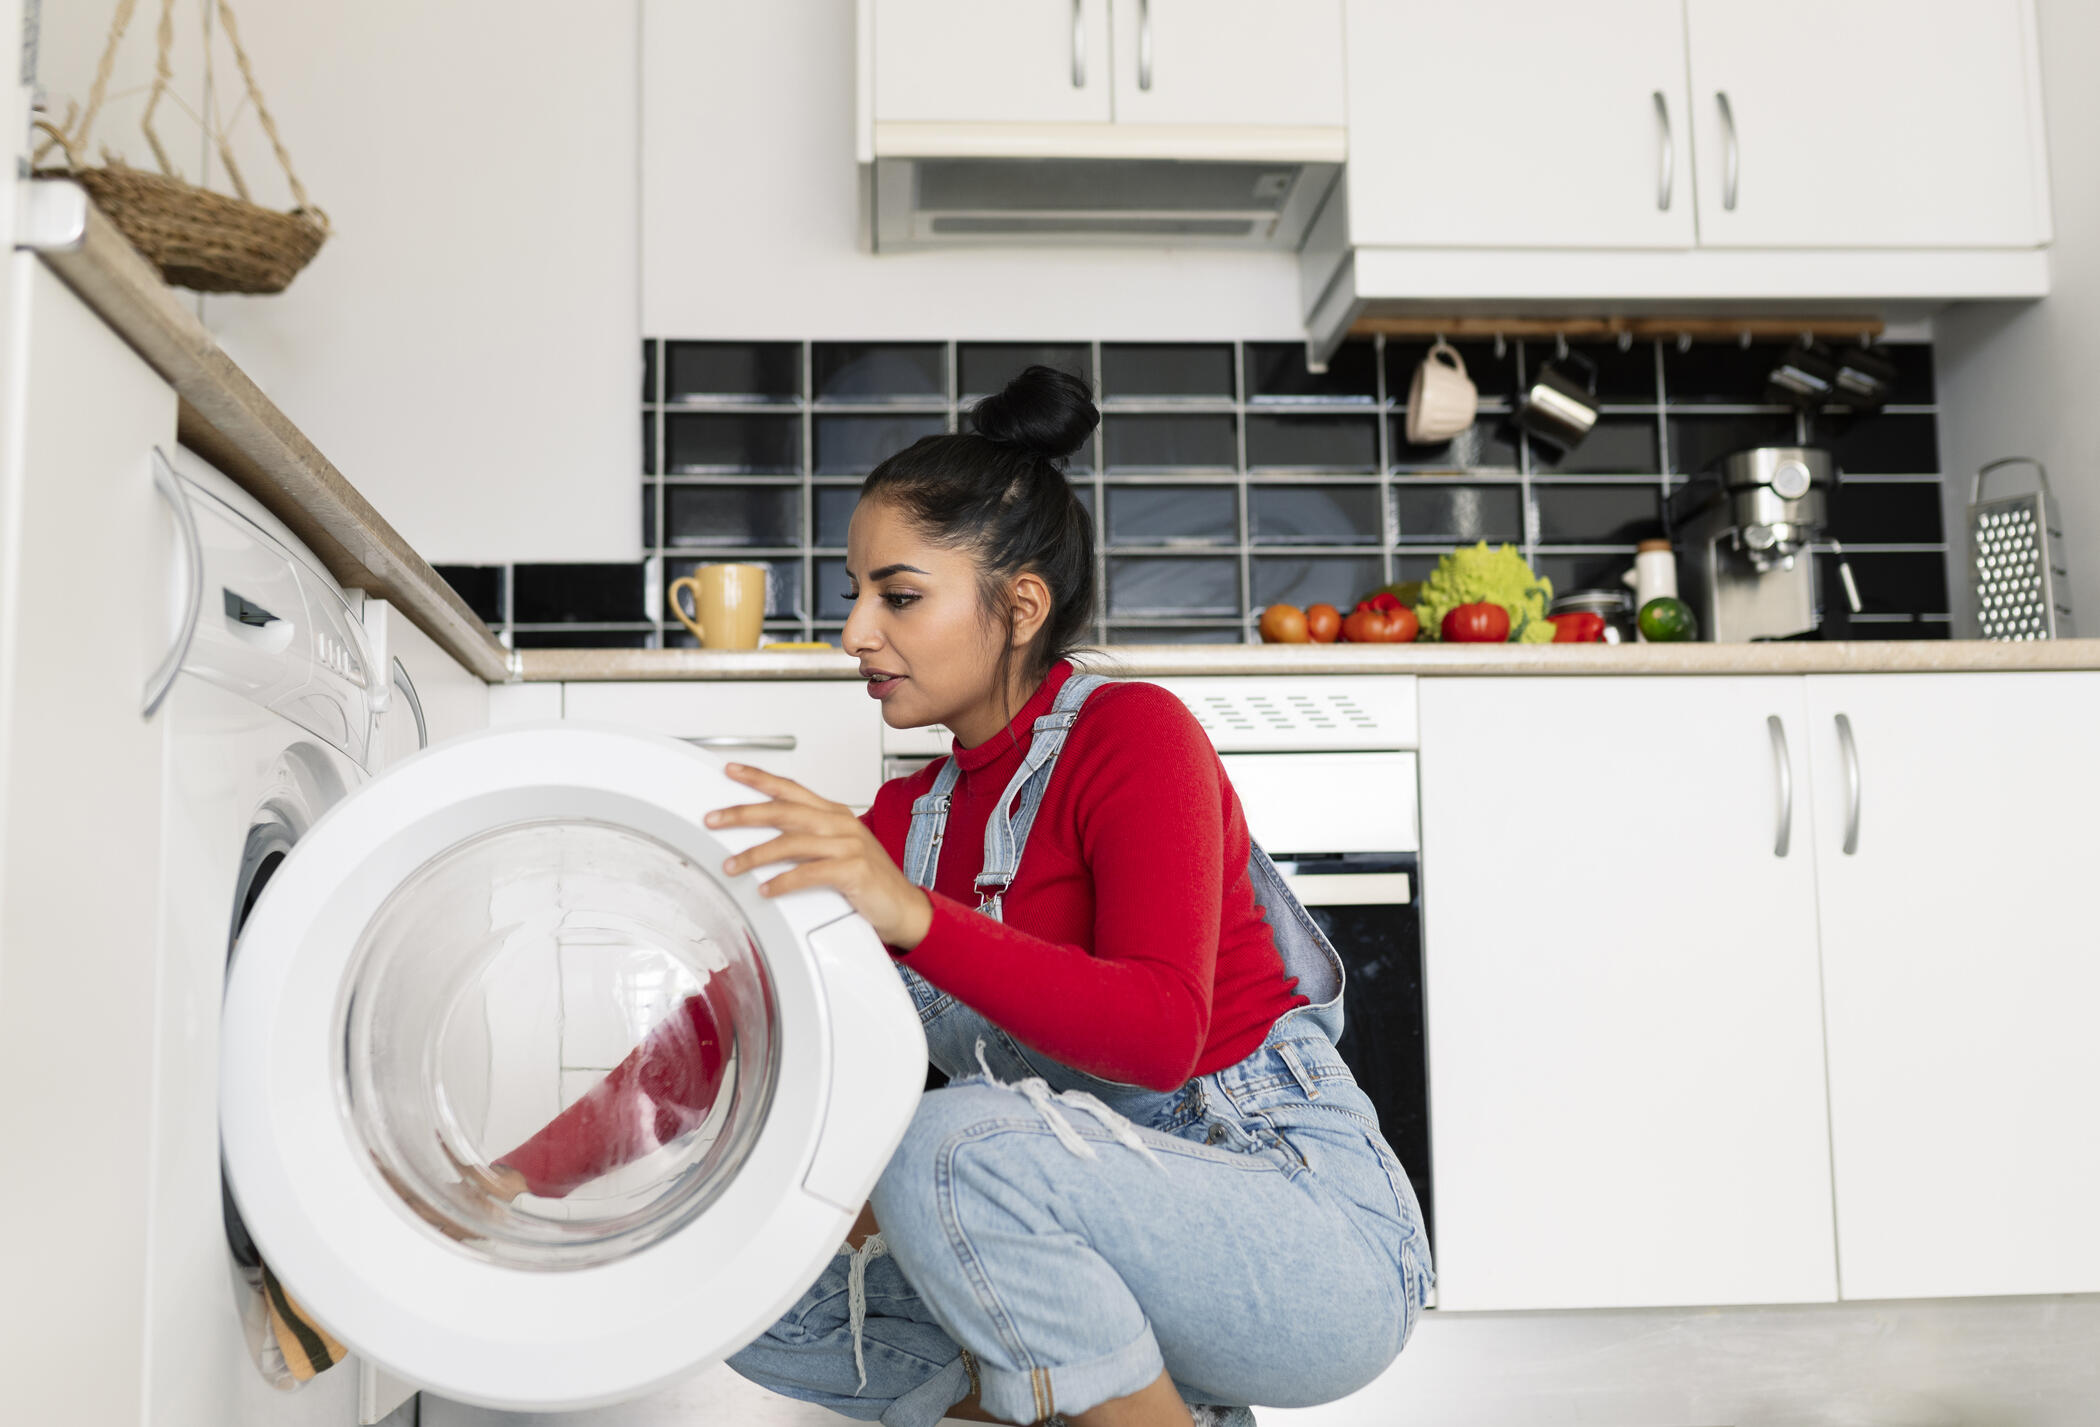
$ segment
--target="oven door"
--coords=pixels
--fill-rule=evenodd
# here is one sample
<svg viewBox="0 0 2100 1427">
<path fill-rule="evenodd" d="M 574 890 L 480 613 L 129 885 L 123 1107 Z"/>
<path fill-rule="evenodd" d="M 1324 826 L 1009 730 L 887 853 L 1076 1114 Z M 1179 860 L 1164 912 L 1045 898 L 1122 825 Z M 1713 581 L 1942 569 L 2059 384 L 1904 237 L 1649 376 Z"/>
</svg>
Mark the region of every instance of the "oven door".
<svg viewBox="0 0 2100 1427">
<path fill-rule="evenodd" d="M 1270 853 L 1291 889 L 1335 947 L 1346 967 L 1345 1030 L 1337 1047 L 1376 1108 L 1383 1133 L 1403 1165 L 1419 1199 L 1433 1251 L 1435 1240 L 1431 1171 L 1419 888 L 1419 859 L 1415 853 Z"/>
</svg>

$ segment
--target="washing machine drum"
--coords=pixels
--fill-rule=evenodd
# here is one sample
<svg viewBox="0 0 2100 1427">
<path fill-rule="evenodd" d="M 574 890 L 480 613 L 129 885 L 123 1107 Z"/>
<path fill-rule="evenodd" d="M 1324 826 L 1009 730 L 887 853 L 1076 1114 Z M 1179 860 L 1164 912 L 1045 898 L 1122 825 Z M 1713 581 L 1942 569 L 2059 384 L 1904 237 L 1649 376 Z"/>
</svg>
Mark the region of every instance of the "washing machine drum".
<svg viewBox="0 0 2100 1427">
<path fill-rule="evenodd" d="M 332 809 L 291 852 L 248 919 L 231 970 L 223 1026 L 221 1121 L 227 1176 L 265 1261 L 312 1315 L 362 1356 L 448 1397 L 511 1409 L 588 1406 L 634 1395 L 729 1354 L 767 1326 L 821 1271 L 901 1135 L 923 1084 L 924 1046 L 910 1002 L 872 929 L 829 891 L 759 898 L 761 873 L 723 879 L 721 860 L 774 835 L 770 830 L 707 831 L 699 822 L 712 808 L 757 800 L 704 751 L 631 731 L 561 725 L 496 731 L 449 743 L 402 764 Z"/>
</svg>

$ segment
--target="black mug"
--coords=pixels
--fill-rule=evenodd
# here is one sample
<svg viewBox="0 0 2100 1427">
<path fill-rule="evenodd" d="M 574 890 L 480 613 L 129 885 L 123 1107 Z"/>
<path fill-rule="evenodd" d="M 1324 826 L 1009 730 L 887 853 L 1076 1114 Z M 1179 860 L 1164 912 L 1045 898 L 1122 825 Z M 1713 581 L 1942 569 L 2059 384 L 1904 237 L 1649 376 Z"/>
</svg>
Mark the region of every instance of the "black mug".
<svg viewBox="0 0 2100 1427">
<path fill-rule="evenodd" d="M 1891 399 L 1899 376 L 1894 362 L 1862 344 L 1845 349 L 1837 357 L 1833 401 L 1861 411 L 1877 410 Z"/>
<path fill-rule="evenodd" d="M 1566 452 L 1587 436 L 1598 419 L 1600 404 L 1596 394 L 1598 375 L 1596 364 L 1581 352 L 1570 352 L 1542 364 L 1525 391 L 1515 419 L 1531 435 L 1545 439 Z M 1555 364 L 1576 363 L 1587 369 L 1587 380 L 1581 383 Z"/>
<path fill-rule="evenodd" d="M 1808 339 L 1789 349 L 1768 376 L 1767 394 L 1773 401 L 1806 409 L 1813 409 L 1839 399 L 1835 396 L 1839 365 L 1826 346 Z"/>
</svg>

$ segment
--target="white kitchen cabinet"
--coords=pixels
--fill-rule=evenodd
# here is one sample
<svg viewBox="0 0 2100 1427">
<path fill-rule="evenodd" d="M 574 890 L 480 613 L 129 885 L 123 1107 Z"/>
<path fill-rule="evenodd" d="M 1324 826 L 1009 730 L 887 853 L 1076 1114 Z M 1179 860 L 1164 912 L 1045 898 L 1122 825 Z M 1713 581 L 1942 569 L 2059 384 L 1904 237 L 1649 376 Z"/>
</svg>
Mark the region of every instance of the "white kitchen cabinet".
<svg viewBox="0 0 2100 1427">
<path fill-rule="evenodd" d="M 1114 116 L 1120 124 L 1343 126 L 1346 122 L 1342 0 L 1114 0 Z"/>
<path fill-rule="evenodd" d="M 1681 0 L 1611 0 L 1585 5 L 1509 0 L 1453 4 L 1438 0 L 1351 0 L 1347 17 L 1350 230 L 1356 243 L 1523 248 L 1684 248 L 1696 241 Z"/>
<path fill-rule="evenodd" d="M 1241 148 L 1273 158 L 1295 131 L 1313 131 L 1319 158 L 1339 158 L 1345 117 L 1342 0 L 909 0 L 860 0 L 862 86 L 872 92 L 862 109 L 874 132 L 861 155 L 1097 156 L 1143 151 L 1152 157 L 1225 158 L 1237 129 Z M 1163 131 L 1172 131 L 1190 146 L 1179 154 Z"/>
<path fill-rule="evenodd" d="M 1783 248 L 2029 248 L 2048 241 L 2047 182 L 2031 10 L 2027 0 L 1769 0 L 1685 0 L 1696 150 L 1700 241 L 1707 246 Z"/>
<path fill-rule="evenodd" d="M 1827 1301 L 1836 1297 L 1816 940 L 1815 857 L 1805 803 L 1808 766 L 1804 690 L 1798 678 L 1422 679 L 1420 689 L 1425 988 L 1441 1308 L 1506 1309 Z"/>
<path fill-rule="evenodd" d="M 1808 679 L 1840 1276 L 1843 1296 L 1860 1299 L 2100 1292 L 2100 1123 L 2092 1102 L 2100 1077 L 2100 922 L 2092 911 L 2092 809 L 2100 804 L 2100 672 L 1835 676 Z"/>
<path fill-rule="evenodd" d="M 1042 123 L 1107 122 L 1112 118 L 1108 0 L 1006 0 L 992 5 L 979 0 L 878 0 L 862 9 L 862 22 L 871 25 L 871 35 L 863 38 L 863 53 L 872 55 L 875 120 L 880 123 Z"/>
<path fill-rule="evenodd" d="M 734 761 L 745 762 L 796 780 L 823 797 L 861 809 L 871 804 L 882 779 L 881 712 L 860 680 L 571 683 L 563 686 L 563 715 L 566 719 L 626 724 L 693 741 Z"/>
<path fill-rule="evenodd" d="M 8 1421 L 136 1422 L 144 1396 L 145 1264 L 152 1155 L 150 1082 L 155 1058 L 156 963 L 160 939 L 163 724 L 142 714 L 143 691 L 176 636 L 189 579 L 171 507 L 156 490 L 154 450 L 174 451 L 177 404 L 173 391 L 30 252 L 7 254 L 9 381 L 0 403 L 0 679 L 0 1082 L 11 1089 L 0 1109 L 0 1142 L 11 1146 L 13 1172 L 0 1177 L 0 1204 L 12 1222 L 36 1225 L 10 1244 L 7 1303 L 0 1311 L 0 1364 Z"/>
</svg>

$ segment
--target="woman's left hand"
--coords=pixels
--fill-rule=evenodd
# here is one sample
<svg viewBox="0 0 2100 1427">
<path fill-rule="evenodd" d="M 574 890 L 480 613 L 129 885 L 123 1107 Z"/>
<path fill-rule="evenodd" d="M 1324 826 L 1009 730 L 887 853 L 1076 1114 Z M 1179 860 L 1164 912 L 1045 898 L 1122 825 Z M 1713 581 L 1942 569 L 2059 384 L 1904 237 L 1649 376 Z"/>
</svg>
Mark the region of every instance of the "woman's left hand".
<svg viewBox="0 0 2100 1427">
<path fill-rule="evenodd" d="M 721 808 L 705 818 L 708 828 L 777 827 L 782 834 L 725 860 L 723 872 L 731 876 L 778 861 L 800 864 L 760 885 L 761 894 L 769 897 L 804 888 L 822 886 L 837 889 L 887 944 L 908 951 L 927 935 L 933 912 L 926 893 L 908 880 L 879 841 L 847 806 L 823 799 L 792 780 L 746 765 L 728 764 L 724 770 L 731 779 L 765 795 L 770 801 Z"/>
</svg>

